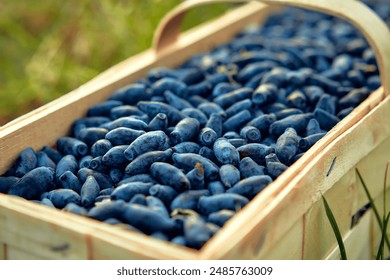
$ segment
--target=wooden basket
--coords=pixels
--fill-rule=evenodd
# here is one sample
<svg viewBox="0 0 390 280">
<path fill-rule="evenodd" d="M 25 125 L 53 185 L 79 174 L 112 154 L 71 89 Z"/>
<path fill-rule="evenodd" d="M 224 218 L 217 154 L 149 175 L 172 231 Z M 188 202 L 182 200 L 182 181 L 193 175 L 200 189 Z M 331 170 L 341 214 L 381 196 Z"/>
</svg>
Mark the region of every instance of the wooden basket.
<svg viewBox="0 0 390 280">
<path fill-rule="evenodd" d="M 368 202 L 354 170 L 358 167 L 379 205 L 382 200 L 385 163 L 390 159 L 390 98 L 387 94 L 390 88 L 390 32 L 384 23 L 364 4 L 353 0 L 262 0 L 267 4 L 252 2 L 234 10 L 214 21 L 200 26 L 179 36 L 180 24 L 187 10 L 195 6 L 218 2 L 244 2 L 248 1 L 192 0 L 181 4 L 164 19 L 157 30 L 153 48 L 120 63 L 74 91 L 0 128 L 0 174 L 5 172 L 23 149 L 30 145 L 36 149 L 55 143 L 56 139 L 68 133 L 73 121 L 82 116 L 90 106 L 106 99 L 116 90 L 146 75 L 149 70 L 157 66 L 176 67 L 194 54 L 209 50 L 215 46 L 229 40 L 248 23 L 262 21 L 278 7 L 274 4 L 293 5 L 333 14 L 349 21 L 361 30 L 376 54 L 381 76 L 382 86 L 330 131 L 303 156 L 236 215 L 199 251 L 182 247 L 86 218 L 53 209 L 16 197 L 0 194 L 0 259 L 313 259 L 338 258 L 337 245 L 320 199 L 321 192 L 327 197 L 347 244 L 350 258 L 370 258 L 378 243 L 379 229 L 371 212 L 367 212 L 356 226 L 351 229 L 351 217 Z"/>
</svg>

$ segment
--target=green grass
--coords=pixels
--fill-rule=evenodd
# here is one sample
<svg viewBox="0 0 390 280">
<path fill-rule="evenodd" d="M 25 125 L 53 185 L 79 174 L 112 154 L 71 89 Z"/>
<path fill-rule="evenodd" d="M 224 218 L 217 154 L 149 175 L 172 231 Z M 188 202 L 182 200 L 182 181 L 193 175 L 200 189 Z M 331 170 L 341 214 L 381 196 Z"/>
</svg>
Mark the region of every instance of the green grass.
<svg viewBox="0 0 390 280">
<path fill-rule="evenodd" d="M 339 228 L 333 213 L 325 197 L 322 194 L 322 199 L 326 213 L 327 216 L 330 224 L 331 224 L 332 229 L 336 238 L 337 242 L 338 243 L 340 252 L 341 260 L 347 260 L 347 256 L 346 251 L 341 233 L 340 232 Z"/>
<path fill-rule="evenodd" d="M 76 88 L 111 66 L 125 59 L 150 47 L 154 30 L 160 20 L 168 11 L 181 2 L 180 0 L 105 0 L 99 1 L 81 0 L 61 1 L 26 0 L 22 1 L 0 1 L 0 125 L 58 97 Z M 219 5 L 198 8 L 189 14 L 185 22 L 187 28 L 209 19 L 226 11 L 229 5 Z"/>
<path fill-rule="evenodd" d="M 383 218 L 381 218 L 377 207 L 373 199 L 368 187 L 365 182 L 361 174 L 356 167 L 356 173 L 369 201 L 374 213 L 379 227 L 381 232 L 381 239 L 378 248 L 376 256 L 376 260 L 383 260 L 385 256 L 385 243 L 390 251 L 390 246 L 389 237 L 387 233 L 387 230 L 390 219 L 390 211 L 387 213 L 386 200 L 387 179 L 390 162 L 387 162 L 385 170 L 383 192 L 383 204 Z M 347 260 L 347 255 L 343 239 L 339 229 L 338 225 L 330 207 L 325 197 L 321 195 L 326 214 L 335 236 L 339 247 L 341 259 L 343 260 Z"/>
</svg>

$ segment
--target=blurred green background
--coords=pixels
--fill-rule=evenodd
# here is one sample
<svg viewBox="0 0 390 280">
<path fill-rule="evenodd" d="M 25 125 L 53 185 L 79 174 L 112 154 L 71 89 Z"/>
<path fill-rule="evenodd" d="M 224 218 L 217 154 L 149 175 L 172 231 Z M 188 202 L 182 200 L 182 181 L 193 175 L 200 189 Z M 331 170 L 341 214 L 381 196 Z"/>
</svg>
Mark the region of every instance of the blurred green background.
<svg viewBox="0 0 390 280">
<path fill-rule="evenodd" d="M 0 125 L 28 112 L 76 88 L 110 67 L 123 60 L 150 47 L 154 30 L 163 16 L 182 0 L 72 0 L 68 1 L 56 0 L 24 0 L 22 1 L 0 1 Z M 184 26 L 187 28 L 222 14 L 228 9 L 228 5 L 214 5 L 196 9 L 187 16 Z"/>
</svg>

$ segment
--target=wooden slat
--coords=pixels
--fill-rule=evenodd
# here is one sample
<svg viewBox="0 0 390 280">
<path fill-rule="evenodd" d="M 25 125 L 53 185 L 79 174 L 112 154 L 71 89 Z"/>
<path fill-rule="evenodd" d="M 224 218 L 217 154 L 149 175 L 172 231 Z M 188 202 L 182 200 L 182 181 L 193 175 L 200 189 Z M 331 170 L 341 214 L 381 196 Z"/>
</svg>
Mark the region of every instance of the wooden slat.
<svg viewBox="0 0 390 280">
<path fill-rule="evenodd" d="M 304 226 L 305 221 L 304 217 L 300 218 L 280 239 L 274 242 L 272 248 L 268 247 L 268 251 L 259 249 L 258 254 L 253 258 L 261 260 L 299 260 L 303 258 L 304 254 L 304 246 L 303 242 L 304 238 Z"/>
<path fill-rule="evenodd" d="M 371 238 L 371 255 L 375 260 L 378 250 L 378 248 L 382 234 L 378 225 L 378 223 L 375 217 L 373 216 L 371 220 L 370 230 Z M 383 194 L 380 194 L 374 199 L 375 203 L 376 207 L 377 206 L 380 217 L 383 217 Z M 386 196 L 387 202 L 387 214 L 390 210 L 390 186 L 388 185 Z M 385 244 L 385 259 L 390 257 L 390 252 L 387 246 Z M 387 234 L 390 239 L 390 227 L 388 227 L 387 230 Z"/>
<path fill-rule="evenodd" d="M 336 242 L 332 229 L 325 212 L 322 200 L 318 200 L 313 205 L 306 213 L 305 226 L 304 255 L 304 259 L 324 259 L 330 252 Z M 354 203 L 356 189 L 354 188 L 355 182 L 354 171 L 351 171 L 346 174 L 324 194 L 339 226 L 341 234 L 344 235 L 350 230 L 352 211 Z"/>
<path fill-rule="evenodd" d="M 14 246 L 7 246 L 7 252 L 9 260 L 41 260 L 42 258 L 42 256 L 37 255 L 36 252 L 31 252 L 33 251 L 28 252 L 18 247 Z"/>
<path fill-rule="evenodd" d="M 368 260 L 372 259 L 371 254 L 371 247 L 370 240 L 371 236 L 370 231 L 370 227 L 373 216 L 371 211 L 365 214 L 356 226 L 345 235 L 344 240 L 344 244 L 346 249 L 348 260 Z M 340 260 L 340 253 L 337 244 L 332 251 L 325 259 L 330 260 Z"/>
<path fill-rule="evenodd" d="M 4 243 L 0 242 L 0 260 L 6 260 L 8 259 L 7 252 L 7 247 L 6 243 Z"/>
<path fill-rule="evenodd" d="M 380 196 L 383 192 L 383 188 L 385 171 L 386 163 L 390 158 L 390 137 L 377 148 L 372 151 L 365 159 L 358 163 L 356 167 L 360 172 L 369 189 L 370 192 L 374 198 Z M 360 181 L 356 174 L 356 188 L 358 192 L 357 196 L 358 195 L 354 209 L 354 213 L 355 212 L 366 204 L 368 200 Z M 388 187 L 390 187 L 390 175 L 388 175 Z M 390 210 L 390 200 L 388 201 L 389 205 L 388 207 Z M 383 205 L 382 201 L 380 205 Z M 388 125 L 390 124 L 390 119 Z"/>
<path fill-rule="evenodd" d="M 109 259 L 112 260 L 127 260 L 134 259 L 132 260 L 140 259 L 144 260 L 149 259 L 155 259 L 159 260 L 164 259 L 197 259 L 197 251 L 184 247 L 173 245 L 172 243 L 159 240 L 145 235 L 137 234 L 138 238 L 134 239 L 135 234 L 131 234 L 128 232 L 124 232 L 119 236 L 113 237 L 111 233 L 103 234 L 99 234 L 98 237 L 91 239 L 91 245 L 93 249 L 92 255 L 92 259 L 101 260 Z"/>
<path fill-rule="evenodd" d="M 125 231 L 119 228 L 90 219 L 48 208 L 38 204 L 13 197 L 0 194 L 0 240 L 6 244 L 22 248 L 27 252 L 34 252 L 39 251 L 39 255 L 44 259 L 103 259 L 107 257 L 111 258 L 138 259 L 196 259 L 195 251 L 187 248 L 175 246 L 169 243 L 155 240 L 142 234 Z"/>
<path fill-rule="evenodd" d="M 357 225 L 345 234 L 344 241 L 348 258 L 349 259 L 354 260 L 358 259 L 362 260 L 366 260 L 375 259 L 378 249 L 378 245 L 380 241 L 381 235 L 378 224 L 374 215 L 372 209 L 367 211 L 359 221 Z M 329 259 L 334 260 L 340 259 L 340 255 L 339 250 L 337 245 L 335 243 L 335 247 L 332 251 L 325 259 Z M 383 209 L 383 192 L 375 200 L 378 209 Z M 386 245 L 385 248 L 385 258 L 389 258 L 390 253 Z M 387 192 L 387 202 L 390 198 L 390 192 Z M 390 235 L 390 229 L 388 229 L 388 235 Z M 383 211 L 381 211 L 382 216 Z"/>
<path fill-rule="evenodd" d="M 8 245 L 20 248 L 27 252 L 33 253 L 36 252 L 43 258 L 50 259 L 85 259 L 87 250 L 83 236 L 76 230 L 70 226 L 67 226 L 66 217 L 61 217 L 61 219 L 55 214 L 60 211 L 47 211 L 52 210 L 30 202 L 21 201 L 21 199 L 8 199 L 8 197 L 1 195 L 0 219 L 1 223 L 0 232 L 0 240 Z M 23 202 L 23 211 L 18 211 L 20 201 Z M 57 219 L 57 222 L 50 222 Z M 9 205 L 10 202 L 15 205 Z"/>
</svg>

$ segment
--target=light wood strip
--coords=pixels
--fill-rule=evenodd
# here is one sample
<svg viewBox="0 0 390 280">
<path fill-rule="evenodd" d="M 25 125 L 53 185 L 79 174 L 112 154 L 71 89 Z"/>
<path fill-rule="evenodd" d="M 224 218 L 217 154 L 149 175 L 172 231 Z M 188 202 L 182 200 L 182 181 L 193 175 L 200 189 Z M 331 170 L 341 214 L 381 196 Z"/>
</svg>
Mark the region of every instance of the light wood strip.
<svg viewBox="0 0 390 280">
<path fill-rule="evenodd" d="M 330 252 L 336 241 L 332 228 L 327 218 L 322 200 L 318 200 L 309 209 L 306 214 L 304 249 L 304 259 L 324 259 Z M 325 196 L 334 215 L 342 235 L 343 236 L 349 232 L 351 223 L 351 218 L 353 214 L 353 207 L 355 203 L 356 194 L 355 183 L 355 174 L 353 169 L 347 173 L 326 192 Z"/>
<path fill-rule="evenodd" d="M 9 260 L 40 260 L 43 258 L 37 254 L 37 251 L 33 251 L 27 252 L 24 250 L 18 247 L 12 246 L 7 246 Z"/>
<path fill-rule="evenodd" d="M 153 239 L 145 235 L 128 231 L 97 221 L 46 207 L 38 204 L 13 197 L 0 194 L 0 241 L 10 245 L 20 247 L 27 252 L 39 251 L 43 259 L 101 259 L 106 255 L 115 259 L 115 251 L 121 252 L 117 258 L 134 259 L 196 259 L 195 251 L 187 248 L 175 246 L 169 243 Z"/>
<path fill-rule="evenodd" d="M 7 244 L 5 243 L 0 243 L 0 260 L 6 260 L 8 259 L 7 252 Z"/>
<path fill-rule="evenodd" d="M 371 254 L 370 233 L 370 227 L 373 216 L 372 215 L 372 211 L 365 214 L 355 228 L 354 228 L 347 233 L 344 238 L 344 244 L 346 249 L 348 260 L 371 260 L 372 258 Z M 324 258 L 327 260 L 341 260 L 340 252 L 338 247 L 335 242 L 335 247 L 329 255 Z"/>
</svg>

